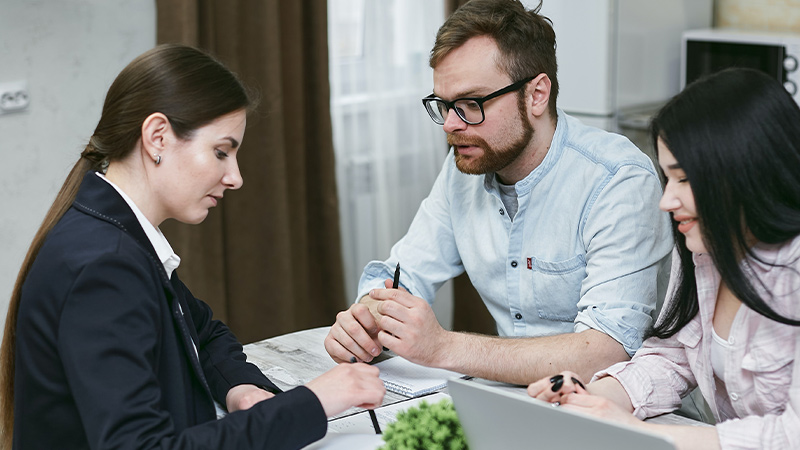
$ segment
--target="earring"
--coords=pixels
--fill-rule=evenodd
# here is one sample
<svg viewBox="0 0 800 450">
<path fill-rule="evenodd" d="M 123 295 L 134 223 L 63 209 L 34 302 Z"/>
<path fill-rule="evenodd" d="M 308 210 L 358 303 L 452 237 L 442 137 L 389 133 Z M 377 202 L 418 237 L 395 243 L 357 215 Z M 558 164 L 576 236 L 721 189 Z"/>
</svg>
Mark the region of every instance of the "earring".
<svg viewBox="0 0 800 450">
<path fill-rule="evenodd" d="M 156 158 L 155 163 L 155 165 L 159 165 L 162 159 L 161 155 L 156 154 L 152 155 Z"/>
</svg>

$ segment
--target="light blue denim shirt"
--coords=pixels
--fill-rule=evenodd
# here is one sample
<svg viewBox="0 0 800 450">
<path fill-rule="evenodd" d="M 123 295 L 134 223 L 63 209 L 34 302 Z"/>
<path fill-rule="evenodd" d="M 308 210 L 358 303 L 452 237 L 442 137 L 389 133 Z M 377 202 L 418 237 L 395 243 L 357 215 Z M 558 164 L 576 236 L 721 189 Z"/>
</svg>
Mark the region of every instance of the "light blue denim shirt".
<svg viewBox="0 0 800 450">
<path fill-rule="evenodd" d="M 515 185 L 520 209 L 511 221 L 500 198 L 495 173 L 480 176 L 463 174 L 456 168 L 452 148 L 428 197 L 422 203 L 406 235 L 392 247 L 389 260 L 369 262 L 360 280 L 358 299 L 393 276 L 396 263 L 401 262 L 400 284 L 413 294 L 432 302 L 437 289 L 448 280 L 466 271 L 494 319 L 500 336 L 542 336 L 597 329 L 616 339 L 631 356 L 641 345 L 643 334 L 652 323 L 656 305 L 663 300 L 673 243 L 668 215 L 658 209 L 662 186 L 649 158 L 624 137 L 585 125 L 559 110 L 557 127 L 549 150 L 539 167 Z"/>
</svg>

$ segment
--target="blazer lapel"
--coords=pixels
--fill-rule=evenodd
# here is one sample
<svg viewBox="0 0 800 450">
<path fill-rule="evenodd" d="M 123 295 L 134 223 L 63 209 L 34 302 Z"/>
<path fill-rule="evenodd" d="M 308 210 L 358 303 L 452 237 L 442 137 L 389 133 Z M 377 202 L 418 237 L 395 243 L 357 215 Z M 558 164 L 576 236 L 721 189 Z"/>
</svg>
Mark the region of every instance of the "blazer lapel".
<svg viewBox="0 0 800 450">
<path fill-rule="evenodd" d="M 178 290 L 173 286 L 151 243 L 133 212 L 125 201 L 113 187 L 91 171 L 85 175 L 73 205 L 77 209 L 114 225 L 133 237 L 151 259 L 157 271 L 166 296 L 175 326 L 180 332 L 185 352 L 187 353 L 191 367 L 210 397 L 211 392 L 199 360 L 188 324 L 180 306 L 181 300 L 178 294 Z"/>
<path fill-rule="evenodd" d="M 169 282 L 164 286 L 166 292 L 173 318 L 177 328 L 180 330 L 184 346 L 196 375 L 197 375 L 207 393 L 211 396 L 211 391 L 201 366 L 199 359 L 199 349 L 196 348 L 196 343 L 192 336 L 197 334 L 191 332 L 187 320 L 184 313 L 184 309 L 181 305 L 183 299 L 177 294 L 178 290 Z M 163 277 L 166 278 L 165 272 Z"/>
</svg>

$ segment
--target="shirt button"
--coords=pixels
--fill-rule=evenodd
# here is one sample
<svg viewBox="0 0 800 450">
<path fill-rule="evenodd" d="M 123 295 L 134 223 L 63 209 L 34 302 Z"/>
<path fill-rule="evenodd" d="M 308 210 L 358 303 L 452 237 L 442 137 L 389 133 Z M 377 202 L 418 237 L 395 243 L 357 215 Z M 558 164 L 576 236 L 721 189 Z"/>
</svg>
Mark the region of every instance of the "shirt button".
<svg viewBox="0 0 800 450">
<path fill-rule="evenodd" d="M 735 342 L 735 340 L 733 336 L 730 336 L 728 340 L 729 344 L 733 345 Z"/>
<path fill-rule="evenodd" d="M 731 400 L 736 401 L 740 398 L 739 397 L 737 393 L 731 393 L 730 396 Z"/>
<path fill-rule="evenodd" d="M 517 261 L 512 261 L 511 263 L 511 267 L 516 268 L 518 264 Z"/>
<path fill-rule="evenodd" d="M 522 319 L 522 315 L 520 313 L 516 313 L 514 317 L 518 320 L 521 320 Z"/>
<path fill-rule="evenodd" d="M 500 215 L 504 215 L 504 211 L 502 208 L 500 209 L 499 210 Z"/>
</svg>

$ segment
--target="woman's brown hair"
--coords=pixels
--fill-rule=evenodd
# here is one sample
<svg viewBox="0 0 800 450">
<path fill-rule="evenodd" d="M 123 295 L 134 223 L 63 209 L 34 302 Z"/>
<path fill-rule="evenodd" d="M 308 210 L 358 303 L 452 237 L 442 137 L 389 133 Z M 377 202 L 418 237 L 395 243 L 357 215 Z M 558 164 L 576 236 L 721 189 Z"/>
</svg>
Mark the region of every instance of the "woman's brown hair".
<svg viewBox="0 0 800 450">
<path fill-rule="evenodd" d="M 91 138 L 67 177 L 31 243 L 16 280 L 11 296 L 0 353 L 0 450 L 11 449 L 13 439 L 16 324 L 23 286 L 30 269 L 48 234 L 72 205 L 84 175 L 89 171 L 102 171 L 109 162 L 122 160 L 135 148 L 141 136 L 141 125 L 151 113 L 159 112 L 167 116 L 178 139 L 189 140 L 193 131 L 226 114 L 243 109 L 253 109 L 254 101 L 234 74 L 210 55 L 195 48 L 176 44 L 166 44 L 154 48 L 138 57 L 122 70 L 110 87 L 105 99 L 100 120 Z"/>
</svg>

